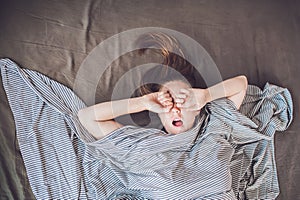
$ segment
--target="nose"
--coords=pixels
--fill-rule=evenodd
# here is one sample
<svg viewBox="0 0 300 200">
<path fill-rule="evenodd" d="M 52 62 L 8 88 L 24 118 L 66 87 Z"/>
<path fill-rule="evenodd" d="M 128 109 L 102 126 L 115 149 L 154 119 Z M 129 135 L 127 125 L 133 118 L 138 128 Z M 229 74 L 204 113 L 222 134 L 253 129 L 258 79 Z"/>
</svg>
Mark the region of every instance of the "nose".
<svg viewBox="0 0 300 200">
<path fill-rule="evenodd" d="M 171 110 L 172 112 L 179 113 L 181 112 L 180 108 L 177 107 L 175 103 Z"/>
</svg>

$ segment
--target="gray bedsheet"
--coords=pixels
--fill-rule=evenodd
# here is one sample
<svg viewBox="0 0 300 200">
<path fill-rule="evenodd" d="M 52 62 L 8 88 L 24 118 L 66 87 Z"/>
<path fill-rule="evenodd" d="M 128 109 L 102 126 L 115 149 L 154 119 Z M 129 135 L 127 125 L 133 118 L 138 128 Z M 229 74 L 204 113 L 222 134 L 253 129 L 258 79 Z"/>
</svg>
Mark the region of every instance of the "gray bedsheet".
<svg viewBox="0 0 300 200">
<path fill-rule="evenodd" d="M 32 0 L 26 1 L 1 1 L 0 14 L 0 58 L 9 57 L 23 67 L 36 70 L 72 88 L 77 72 L 82 62 L 95 46 L 109 37 L 120 32 L 133 28 L 151 26 L 163 27 L 176 30 L 188 35 L 198 41 L 209 53 L 217 65 L 224 79 L 240 74 L 244 74 L 248 77 L 249 83 L 262 87 L 267 82 L 289 88 L 294 102 L 294 121 L 288 130 L 275 135 L 275 153 L 280 189 L 280 194 L 277 199 L 300 199 L 300 193 L 297 187 L 300 183 L 300 172 L 298 162 L 300 154 L 299 115 L 300 95 L 299 91 L 300 81 L 297 76 L 300 74 L 299 59 L 300 46 L 299 35 L 300 26 L 299 1 L 294 0 L 256 1 L 239 1 L 235 0 L 225 1 L 160 1 L 156 0 L 145 1 L 77 1 L 44 1 Z M 0 88 L 0 111 L 1 118 L 0 129 L 0 176 L 1 180 L 0 199 L 33 199 L 34 197 L 30 188 L 17 141 L 14 120 L 3 88 Z M 96 94 L 96 103 L 110 98 L 111 89 L 120 76 L 132 66 L 145 63 L 145 59 L 125 54 L 121 59 L 113 63 L 105 73 L 105 77 L 110 77 L 110 80 L 103 80 L 99 89 Z"/>
</svg>

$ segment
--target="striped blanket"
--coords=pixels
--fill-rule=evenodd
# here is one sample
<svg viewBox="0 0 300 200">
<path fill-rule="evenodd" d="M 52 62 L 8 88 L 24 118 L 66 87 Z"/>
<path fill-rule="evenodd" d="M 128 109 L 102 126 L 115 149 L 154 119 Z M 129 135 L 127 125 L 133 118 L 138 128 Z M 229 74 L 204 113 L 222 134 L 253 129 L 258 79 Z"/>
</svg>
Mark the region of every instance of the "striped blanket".
<svg viewBox="0 0 300 200">
<path fill-rule="evenodd" d="M 250 84 L 239 112 L 231 100 L 223 98 L 208 103 L 202 110 L 193 128 L 181 134 L 176 135 L 168 134 L 159 129 L 138 127 L 128 125 L 116 130 L 101 140 L 95 140 L 80 123 L 77 117 L 78 110 L 87 106 L 76 95 L 72 90 L 40 73 L 32 70 L 21 68 L 9 59 L 0 59 L 3 85 L 13 114 L 16 127 L 17 137 L 32 191 L 37 199 L 274 199 L 279 194 L 279 190 L 274 153 L 274 131 L 283 131 L 289 126 L 292 120 L 292 99 L 287 89 L 267 83 L 263 90 Z"/>
</svg>

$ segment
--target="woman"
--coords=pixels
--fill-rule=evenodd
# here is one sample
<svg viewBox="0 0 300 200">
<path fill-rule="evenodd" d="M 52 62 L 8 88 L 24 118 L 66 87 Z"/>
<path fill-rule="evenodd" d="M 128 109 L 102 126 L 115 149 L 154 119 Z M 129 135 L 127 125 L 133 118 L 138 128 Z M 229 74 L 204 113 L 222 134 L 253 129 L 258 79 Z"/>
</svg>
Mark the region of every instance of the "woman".
<svg viewBox="0 0 300 200">
<path fill-rule="evenodd" d="M 170 134 L 176 134 L 184 132 L 192 128 L 195 122 L 195 118 L 199 113 L 202 107 L 209 102 L 219 98 L 226 97 L 234 102 L 236 108 L 239 108 L 245 96 L 247 87 L 247 78 L 244 76 L 238 76 L 224 81 L 211 87 L 204 89 L 198 88 L 194 88 L 195 82 L 193 75 L 193 69 L 188 62 L 183 59 L 184 55 L 178 44 L 174 38 L 162 33 L 151 33 L 145 36 L 148 43 L 147 36 L 152 38 L 152 43 L 160 48 L 161 52 L 164 57 L 164 62 L 160 65 L 150 70 L 144 75 L 143 82 L 152 82 L 152 84 L 143 84 L 140 90 L 141 96 L 133 98 L 107 102 L 102 103 L 82 109 L 78 113 L 79 120 L 84 126 L 96 139 L 100 139 L 104 137 L 124 125 L 117 122 L 113 119 L 126 114 L 136 113 L 143 111 L 150 111 L 158 114 L 165 131 Z M 181 56 L 169 52 L 166 47 L 175 51 L 180 52 Z"/>
<path fill-rule="evenodd" d="M 132 98 L 101 103 L 79 110 L 78 117 L 81 123 L 96 140 L 88 144 L 84 160 L 85 175 L 92 178 L 88 182 L 92 191 L 90 198 L 134 199 L 138 198 L 161 199 L 180 199 L 184 198 L 191 199 L 201 198 L 222 199 L 235 199 L 236 191 L 231 184 L 232 179 L 229 164 L 234 151 L 229 142 L 230 128 L 221 119 L 217 119 L 220 115 L 213 113 L 209 117 L 210 108 L 218 112 L 222 106 L 234 113 L 239 109 L 246 93 L 247 85 L 247 80 L 245 76 L 239 76 L 229 79 L 205 89 L 195 88 L 196 82 L 192 68 L 189 63 L 183 61 L 183 57 L 168 53 L 164 47 L 167 36 L 159 33 L 159 37 L 153 37 L 160 45 L 165 65 L 159 65 L 147 71 L 142 80 L 142 85 L 139 89 L 140 96 Z M 133 113 L 137 113 L 143 111 L 156 112 L 164 128 L 163 131 L 153 128 L 142 128 L 119 123 L 115 119 L 120 116 Z M 202 108 L 208 103 L 220 98 L 221 101 L 209 107 L 201 112 Z M 227 97 L 226 102 L 222 97 Z M 215 128 L 216 123 L 219 127 Z"/>
<path fill-rule="evenodd" d="M 179 56 L 171 54 L 162 47 L 161 51 L 165 58 L 163 64 L 148 71 L 143 78 L 140 97 L 102 103 L 86 108 L 85 104 L 68 88 L 34 71 L 20 68 L 9 59 L 0 60 L 2 79 L 15 119 L 18 140 L 32 189 L 37 199 L 124 199 L 128 198 L 137 199 L 250 199 L 274 199 L 279 193 L 273 149 L 274 149 L 273 137 L 276 130 L 285 130 L 292 121 L 292 102 L 289 90 L 267 83 L 263 91 L 254 86 L 248 85 L 245 76 L 240 76 L 226 80 L 206 89 L 201 89 L 197 86 L 192 68 Z M 144 128 L 117 123 L 114 119 L 121 115 L 138 112 L 145 110 L 157 113 L 164 127 L 165 132 L 154 128 Z M 158 40 L 161 47 L 165 46 L 165 41 L 172 41 L 164 35 L 159 35 Z"/>
<path fill-rule="evenodd" d="M 155 92 L 139 97 L 115 101 L 106 102 L 102 103 L 82 109 L 77 113 L 80 121 L 84 126 L 95 138 L 100 139 L 117 129 L 124 126 L 113 119 L 122 115 L 140 112 L 146 110 L 157 113 L 167 133 L 176 134 L 189 130 L 193 126 L 195 118 L 199 113 L 200 109 L 207 103 L 219 98 L 226 97 L 234 102 L 237 109 L 239 109 L 245 95 L 247 86 L 247 78 L 244 76 L 238 76 L 224 81 L 207 89 L 193 88 L 188 84 L 181 80 L 170 81 L 163 84 L 159 91 Z M 224 88 L 225 92 L 225 95 L 217 93 Z"/>
</svg>

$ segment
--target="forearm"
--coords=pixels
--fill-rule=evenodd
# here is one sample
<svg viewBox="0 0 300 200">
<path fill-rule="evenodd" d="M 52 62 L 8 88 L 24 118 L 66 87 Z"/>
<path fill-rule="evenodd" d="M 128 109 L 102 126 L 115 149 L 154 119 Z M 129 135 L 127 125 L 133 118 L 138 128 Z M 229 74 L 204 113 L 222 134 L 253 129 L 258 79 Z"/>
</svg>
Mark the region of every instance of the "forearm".
<svg viewBox="0 0 300 200">
<path fill-rule="evenodd" d="M 236 76 L 238 77 L 231 78 L 221 82 L 217 84 L 206 89 L 207 91 L 207 102 L 214 101 L 212 100 L 218 99 L 224 97 L 230 97 L 238 94 L 246 90 L 248 84 L 247 79 L 245 76 Z"/>
<path fill-rule="evenodd" d="M 105 102 L 94 105 L 83 109 L 79 111 L 82 114 L 87 117 L 96 121 L 103 121 L 110 120 L 123 115 L 133 113 L 140 112 L 144 110 L 146 110 L 145 104 L 143 102 L 143 97 L 135 97 L 137 98 L 132 98 L 120 100 Z"/>
</svg>

